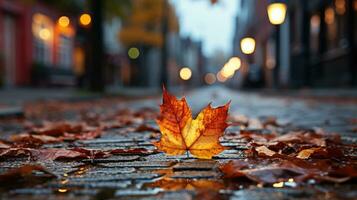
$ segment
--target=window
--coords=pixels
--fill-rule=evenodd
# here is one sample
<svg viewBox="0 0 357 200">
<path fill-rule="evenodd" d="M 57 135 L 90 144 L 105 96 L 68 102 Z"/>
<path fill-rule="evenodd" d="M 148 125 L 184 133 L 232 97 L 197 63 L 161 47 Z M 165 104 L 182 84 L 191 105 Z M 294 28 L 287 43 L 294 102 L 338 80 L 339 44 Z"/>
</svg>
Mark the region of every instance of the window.
<svg viewBox="0 0 357 200">
<path fill-rule="evenodd" d="M 34 37 L 34 54 L 33 54 L 35 61 L 44 64 L 52 64 L 53 57 L 52 53 L 53 45 L 53 24 L 52 20 L 48 17 L 42 14 L 37 13 L 33 15 L 32 30 Z"/>
<path fill-rule="evenodd" d="M 60 34 L 59 37 L 58 56 L 58 65 L 61 67 L 67 68 L 71 68 L 72 64 L 72 59 L 73 61 L 72 54 L 72 50 L 73 52 L 72 46 L 72 42 L 71 37 L 67 36 L 63 34 Z"/>
</svg>

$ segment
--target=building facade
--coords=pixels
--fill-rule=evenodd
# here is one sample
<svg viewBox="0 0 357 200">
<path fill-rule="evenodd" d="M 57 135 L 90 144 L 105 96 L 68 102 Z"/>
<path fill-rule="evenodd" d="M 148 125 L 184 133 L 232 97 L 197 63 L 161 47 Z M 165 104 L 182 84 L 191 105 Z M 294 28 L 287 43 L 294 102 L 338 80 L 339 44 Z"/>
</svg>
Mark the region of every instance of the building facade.
<svg viewBox="0 0 357 200">
<path fill-rule="evenodd" d="M 74 61 L 73 55 L 75 35 L 76 28 L 71 17 L 67 17 L 60 22 L 59 19 L 64 14 L 54 9 L 47 5 L 40 3 L 26 3 L 16 0 L 0 0 L 0 77 L 2 84 L 7 87 L 28 85 L 47 73 L 47 69 L 53 69 L 67 73 L 72 73 Z M 51 81 L 65 84 L 73 81 L 59 75 L 51 77 Z"/>
<path fill-rule="evenodd" d="M 249 82 L 249 75 L 252 70 L 250 66 L 258 67 L 263 72 L 260 79 L 264 82 L 264 87 L 289 87 L 293 88 L 308 87 L 344 87 L 355 86 L 357 77 L 356 68 L 356 40 L 357 0 L 291 0 L 279 1 L 287 4 L 287 13 L 284 24 L 280 25 L 279 36 L 279 43 L 276 42 L 277 38 L 275 36 L 277 29 L 270 24 L 267 15 L 267 6 L 274 1 L 262 0 L 257 1 L 240 0 L 237 19 L 233 53 L 246 59 L 246 68 L 241 71 L 241 78 Z M 256 50 L 253 56 L 247 57 L 241 54 L 239 43 L 243 36 L 250 36 L 256 38 Z M 280 48 L 279 55 L 276 55 L 276 48 Z M 279 64 L 276 68 L 277 59 Z M 248 64 L 253 61 L 254 65 Z"/>
</svg>

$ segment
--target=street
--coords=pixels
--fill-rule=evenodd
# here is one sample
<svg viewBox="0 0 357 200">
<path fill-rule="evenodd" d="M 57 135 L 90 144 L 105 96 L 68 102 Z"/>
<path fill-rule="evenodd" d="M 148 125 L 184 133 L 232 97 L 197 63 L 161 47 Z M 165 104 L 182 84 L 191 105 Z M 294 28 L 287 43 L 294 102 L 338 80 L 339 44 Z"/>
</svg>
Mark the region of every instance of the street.
<svg viewBox="0 0 357 200">
<path fill-rule="evenodd" d="M 357 187 L 354 181 L 339 184 L 327 183 L 318 184 L 313 182 L 296 186 L 278 187 L 258 184 L 247 181 L 235 181 L 224 178 L 219 166 L 229 161 L 246 159 L 244 152 L 247 148 L 247 141 L 238 137 L 241 130 L 266 133 L 284 134 L 292 130 L 312 130 L 318 133 L 338 133 L 345 144 L 357 144 L 357 103 L 341 99 L 333 101 L 323 101 L 323 98 L 313 98 L 305 99 L 295 95 L 280 94 L 275 95 L 253 92 L 237 91 L 220 86 L 195 89 L 187 92 L 175 91 L 177 98 L 184 93 L 194 116 L 211 101 L 213 106 L 219 106 L 231 101 L 228 122 L 231 123 L 220 140 L 222 145 L 230 148 L 208 160 L 195 159 L 192 155 L 169 156 L 160 152 L 152 145 L 152 141 L 157 141 L 160 135 L 155 119 L 161 103 L 161 96 L 126 98 L 118 96 L 76 100 L 63 98 L 59 100 L 34 100 L 30 103 L 24 102 L 24 116 L 13 116 L 0 118 L 0 130 L 3 148 L 10 145 L 7 141 L 16 141 L 11 149 L 23 148 L 23 152 L 10 153 L 3 151 L 0 155 L 0 174 L 27 164 L 43 166 L 46 170 L 35 173 L 20 173 L 21 182 L 13 176 L 2 183 L 1 199 L 122 199 L 130 198 L 139 199 L 250 199 L 357 199 Z M 25 144 L 21 138 L 37 139 L 42 143 L 35 147 L 32 140 Z M 50 150 L 65 150 L 76 150 L 77 155 L 72 152 L 50 153 Z M 46 133 L 46 137 L 34 137 Z M 105 152 L 110 152 L 111 156 L 106 156 Z"/>
</svg>

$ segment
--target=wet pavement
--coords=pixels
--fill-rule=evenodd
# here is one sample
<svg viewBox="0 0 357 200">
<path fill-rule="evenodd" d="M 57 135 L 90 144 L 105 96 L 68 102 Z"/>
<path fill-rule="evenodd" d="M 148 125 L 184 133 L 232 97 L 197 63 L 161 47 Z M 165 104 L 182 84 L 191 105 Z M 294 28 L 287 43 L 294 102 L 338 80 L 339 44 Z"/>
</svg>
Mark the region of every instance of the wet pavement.
<svg viewBox="0 0 357 200">
<path fill-rule="evenodd" d="M 158 129 L 153 117 L 148 117 L 123 127 L 113 127 L 106 129 L 100 138 L 52 144 L 45 144 L 43 148 L 58 148 L 77 147 L 94 150 L 135 149 L 143 149 L 144 151 L 127 152 L 123 151 L 107 158 L 101 158 L 59 161 L 32 161 L 27 158 L 6 159 L 0 160 L 0 173 L 24 164 L 35 163 L 41 164 L 58 177 L 42 183 L 34 183 L 19 187 L 2 188 L 0 196 L 1 199 L 116 199 L 240 199 L 248 200 L 252 199 L 357 199 L 357 184 L 353 182 L 341 184 L 309 184 L 302 186 L 277 188 L 253 184 L 248 182 L 228 181 L 222 178 L 222 174 L 219 169 L 219 165 L 233 159 L 245 159 L 243 152 L 246 148 L 246 142 L 232 135 L 239 135 L 239 130 L 251 130 L 263 132 L 275 131 L 281 133 L 291 130 L 311 129 L 341 134 L 343 140 L 348 143 L 357 143 L 357 105 L 352 103 L 336 102 L 325 102 L 321 100 L 308 100 L 262 95 L 255 93 L 239 92 L 220 87 L 210 87 L 184 93 L 193 112 L 197 113 L 210 102 L 215 106 L 224 104 L 231 99 L 230 120 L 241 122 L 228 128 L 225 135 L 221 139 L 222 145 L 230 148 L 209 160 L 194 159 L 191 155 L 169 156 L 157 151 L 151 142 L 158 140 L 158 134 L 150 131 L 135 129 L 140 123 Z M 126 108 L 138 111 L 149 108 L 157 110 L 160 103 L 160 97 L 151 99 L 123 101 L 113 104 L 93 104 L 91 109 L 97 113 L 114 111 Z M 11 121 L 1 121 L 0 128 L 1 138 L 6 139 L 12 134 L 22 132 L 24 127 Z M 63 115 L 49 116 L 56 118 L 74 121 L 78 120 L 77 113 L 67 109 Z M 269 120 L 280 125 L 271 127 L 263 124 Z M 26 116 L 28 120 L 39 121 L 31 116 Z"/>
</svg>

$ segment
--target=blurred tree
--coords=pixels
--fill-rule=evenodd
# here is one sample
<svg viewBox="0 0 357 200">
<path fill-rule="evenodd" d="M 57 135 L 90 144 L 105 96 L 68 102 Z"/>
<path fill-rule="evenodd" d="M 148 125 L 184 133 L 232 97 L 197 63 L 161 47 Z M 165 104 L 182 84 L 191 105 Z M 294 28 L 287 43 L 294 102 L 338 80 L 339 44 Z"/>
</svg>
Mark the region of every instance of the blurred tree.
<svg viewBox="0 0 357 200">
<path fill-rule="evenodd" d="M 157 47 L 161 48 L 161 83 L 167 86 L 167 59 L 166 40 L 168 32 L 178 32 L 179 27 L 177 18 L 173 7 L 169 4 L 167 0 L 158 0 L 154 1 L 150 0 L 132 0 L 132 8 L 130 14 L 124 24 L 119 34 L 119 38 L 122 43 L 127 47 L 136 46 L 140 46 L 144 49 L 148 49 L 153 47 Z"/>
<path fill-rule="evenodd" d="M 168 15 L 168 27 L 169 31 L 174 32 L 178 32 L 178 23 L 177 18 L 173 10 L 172 6 L 168 6 L 169 11 L 164 12 L 163 7 L 167 7 L 165 5 L 166 0 L 158 0 L 154 1 L 150 0 L 132 0 L 132 7 L 129 15 L 124 22 L 123 27 L 120 31 L 119 36 L 120 41 L 127 47 L 140 44 L 140 45 L 144 45 L 157 47 L 161 47 L 163 43 L 163 39 L 161 30 L 163 18 L 165 13 L 169 14 Z"/>
</svg>

